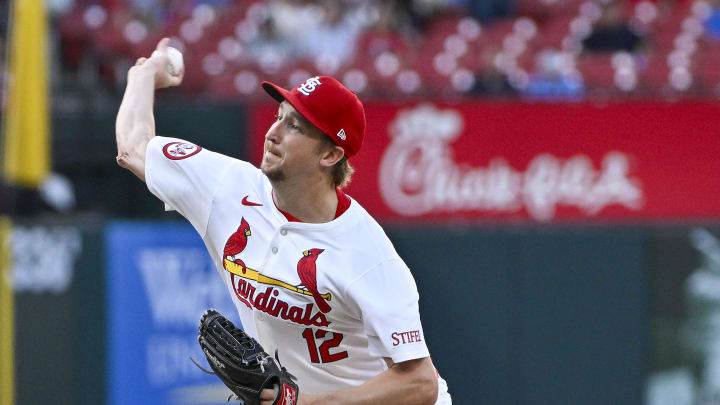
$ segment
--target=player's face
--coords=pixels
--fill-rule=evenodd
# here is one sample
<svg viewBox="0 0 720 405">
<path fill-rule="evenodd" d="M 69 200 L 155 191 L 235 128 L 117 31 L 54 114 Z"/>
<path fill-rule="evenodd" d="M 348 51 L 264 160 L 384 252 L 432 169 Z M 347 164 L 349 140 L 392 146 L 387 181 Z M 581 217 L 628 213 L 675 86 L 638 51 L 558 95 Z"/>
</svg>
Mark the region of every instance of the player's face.
<svg viewBox="0 0 720 405">
<path fill-rule="evenodd" d="M 263 158 L 260 167 L 263 173 L 271 180 L 279 181 L 285 180 L 289 177 L 302 176 L 313 176 L 320 172 L 320 161 L 321 157 L 320 146 L 325 135 L 303 117 L 287 102 L 283 101 L 279 107 L 277 116 L 275 121 L 269 129 L 265 137 Z"/>
</svg>

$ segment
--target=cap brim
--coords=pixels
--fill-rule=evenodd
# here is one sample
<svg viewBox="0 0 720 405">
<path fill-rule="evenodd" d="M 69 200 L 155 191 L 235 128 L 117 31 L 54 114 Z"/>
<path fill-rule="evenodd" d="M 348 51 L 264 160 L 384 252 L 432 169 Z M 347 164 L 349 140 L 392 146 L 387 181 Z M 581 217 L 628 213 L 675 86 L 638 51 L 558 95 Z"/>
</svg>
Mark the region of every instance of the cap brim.
<svg viewBox="0 0 720 405">
<path fill-rule="evenodd" d="M 274 84 L 267 81 L 263 81 L 262 84 L 263 89 L 272 97 L 277 101 L 281 102 L 286 100 L 286 94 L 290 92 Z"/>
<path fill-rule="evenodd" d="M 323 133 L 327 134 L 327 131 L 323 128 L 321 124 L 309 110 L 289 91 L 281 87 L 267 81 L 263 81 L 262 86 L 267 93 L 277 101 L 280 102 L 286 101 L 302 116 Z"/>
</svg>

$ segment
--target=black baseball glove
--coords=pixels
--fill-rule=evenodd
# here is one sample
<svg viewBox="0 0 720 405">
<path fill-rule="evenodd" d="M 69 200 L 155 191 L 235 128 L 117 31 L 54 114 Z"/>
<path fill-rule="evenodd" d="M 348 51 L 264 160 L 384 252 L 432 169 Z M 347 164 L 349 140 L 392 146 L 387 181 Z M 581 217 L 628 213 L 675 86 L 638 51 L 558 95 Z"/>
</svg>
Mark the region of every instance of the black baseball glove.
<svg viewBox="0 0 720 405">
<path fill-rule="evenodd" d="M 211 309 L 205 312 L 200 320 L 198 340 L 202 349 L 213 372 L 204 369 L 193 360 L 196 365 L 209 374 L 215 374 L 234 393 L 236 397 L 247 405 L 260 405 L 260 393 L 263 389 L 277 387 L 278 394 L 272 405 L 296 405 L 298 396 L 298 385 L 293 381 L 295 377 L 279 364 L 278 359 L 268 355 L 257 341 L 236 327 L 222 315 L 215 310 Z"/>
</svg>

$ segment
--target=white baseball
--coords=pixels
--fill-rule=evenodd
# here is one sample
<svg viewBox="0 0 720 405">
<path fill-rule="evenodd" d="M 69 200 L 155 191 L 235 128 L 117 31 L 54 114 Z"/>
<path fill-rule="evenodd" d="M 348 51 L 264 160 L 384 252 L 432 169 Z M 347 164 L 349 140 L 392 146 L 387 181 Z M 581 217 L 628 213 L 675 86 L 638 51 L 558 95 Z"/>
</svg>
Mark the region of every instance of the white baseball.
<svg viewBox="0 0 720 405">
<path fill-rule="evenodd" d="M 184 65 L 183 56 L 181 52 L 175 48 L 169 46 L 167 49 L 168 62 L 167 69 L 168 73 L 175 76 L 179 75 Z M 155 50 L 150 57 L 154 57 L 159 55 L 159 51 Z"/>
</svg>

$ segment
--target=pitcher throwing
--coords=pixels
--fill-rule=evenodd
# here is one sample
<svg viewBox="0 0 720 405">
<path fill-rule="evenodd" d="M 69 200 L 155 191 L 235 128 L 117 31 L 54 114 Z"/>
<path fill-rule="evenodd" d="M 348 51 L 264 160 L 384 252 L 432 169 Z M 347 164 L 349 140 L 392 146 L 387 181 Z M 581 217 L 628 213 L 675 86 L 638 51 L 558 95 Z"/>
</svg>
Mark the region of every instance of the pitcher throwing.
<svg viewBox="0 0 720 405">
<path fill-rule="evenodd" d="M 176 77 L 166 71 L 168 39 L 161 40 L 153 57 L 139 59 L 128 73 L 128 83 L 116 121 L 117 163 L 147 183 L 149 190 L 165 203 L 166 210 L 176 210 L 192 224 L 204 241 L 238 311 L 244 331 L 270 354 L 277 353 L 281 364 L 295 377 L 300 394 L 292 401 L 302 405 L 407 404 L 451 404 L 447 388 L 431 361 L 420 321 L 417 289 L 410 271 L 376 221 L 358 203 L 342 191 L 353 171 L 347 160 L 359 152 L 366 132 L 364 107 L 356 95 L 330 76 L 315 76 L 289 91 L 265 81 L 262 88 L 279 103 L 276 119 L 267 131 L 260 168 L 179 139 L 155 136 L 153 112 L 154 90 L 181 84 L 183 71 Z M 260 404 L 267 405 L 279 402 L 280 395 L 274 388 L 261 391 Z"/>
</svg>

